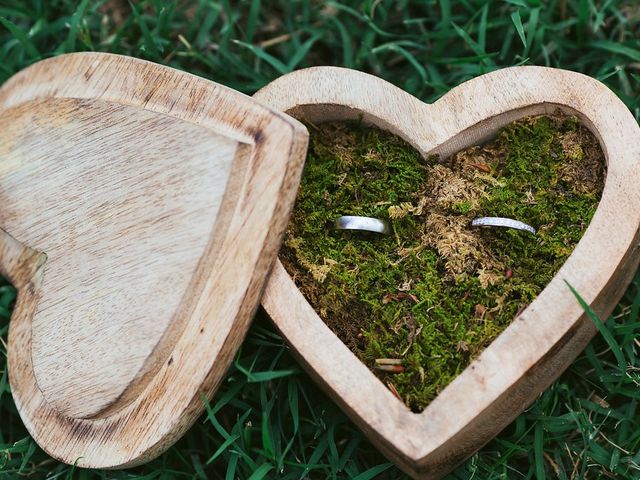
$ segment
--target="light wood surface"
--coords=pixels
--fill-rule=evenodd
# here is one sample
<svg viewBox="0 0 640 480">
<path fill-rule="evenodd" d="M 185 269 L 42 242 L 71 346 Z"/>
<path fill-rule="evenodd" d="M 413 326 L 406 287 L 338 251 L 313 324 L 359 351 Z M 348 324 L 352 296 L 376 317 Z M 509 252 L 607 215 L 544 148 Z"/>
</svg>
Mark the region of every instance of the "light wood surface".
<svg viewBox="0 0 640 480">
<path fill-rule="evenodd" d="M 161 453 L 192 424 L 205 407 L 200 395 L 211 396 L 244 337 L 280 243 L 297 188 L 307 142 L 307 129 L 291 118 L 263 107 L 248 97 L 208 81 L 164 67 L 129 58 L 100 54 L 75 54 L 44 61 L 16 75 L 0 89 L 0 114 L 4 122 L 0 143 L 0 270 L 19 288 L 18 301 L 9 328 L 8 351 L 9 373 L 13 395 L 25 425 L 41 447 L 58 459 L 84 467 L 114 468 L 139 464 Z"/>
<path fill-rule="evenodd" d="M 539 67 L 515 67 L 487 74 L 462 84 L 432 104 L 426 104 L 378 78 L 350 70 L 328 67 L 320 67 L 295 72 L 275 80 L 254 96 L 264 103 L 301 119 L 317 123 L 361 118 L 366 122 L 401 136 L 425 156 L 437 153 L 444 157 L 494 136 L 499 128 L 523 116 L 561 111 L 577 115 L 599 138 L 608 163 L 605 187 L 597 211 L 574 252 L 540 295 L 497 339 L 420 414 L 411 413 L 327 327 L 299 291 L 278 260 L 263 298 L 263 306 L 308 371 L 387 456 L 415 478 L 437 479 L 449 471 L 501 431 L 565 369 L 596 333 L 594 325 L 586 316 L 565 282 L 571 284 L 597 313 L 605 318 L 617 303 L 638 265 L 638 234 L 640 223 L 640 129 L 622 102 L 600 82 L 576 73 Z"/>
</svg>

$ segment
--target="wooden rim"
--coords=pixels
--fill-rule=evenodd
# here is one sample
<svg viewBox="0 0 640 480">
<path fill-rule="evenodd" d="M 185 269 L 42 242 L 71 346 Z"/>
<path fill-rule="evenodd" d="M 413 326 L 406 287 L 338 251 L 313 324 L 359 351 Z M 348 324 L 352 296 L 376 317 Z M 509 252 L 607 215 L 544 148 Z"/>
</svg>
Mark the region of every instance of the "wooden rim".
<svg viewBox="0 0 640 480">
<path fill-rule="evenodd" d="M 299 181 L 306 144 L 307 133 L 303 126 L 289 117 L 276 113 L 239 93 L 206 80 L 170 68 L 131 58 L 104 54 L 82 53 L 62 56 L 41 62 L 16 75 L 0 89 L 0 108 L 7 110 L 45 99 L 91 99 L 131 106 L 182 120 L 232 138 L 242 145 L 243 165 L 233 186 L 237 190 L 217 256 L 210 261 L 202 260 L 204 270 L 200 294 L 193 302 L 188 321 L 170 349 L 168 358 L 140 389 L 138 394 L 89 418 L 74 418 L 53 408 L 44 397 L 33 370 L 31 321 L 39 295 L 43 259 L 2 232 L 0 244 L 5 254 L 0 260 L 0 270 L 19 288 L 18 299 L 9 328 L 8 366 L 13 395 L 21 416 L 31 435 L 47 453 L 65 462 L 92 468 L 116 468 L 133 466 L 152 459 L 178 439 L 205 409 L 202 396 L 211 397 L 229 366 L 255 312 L 264 283 L 280 243 Z M 26 256 L 40 260 L 28 263 L 16 260 Z M 269 163 L 278 159 L 277 169 Z M 248 237 L 252 241 L 237 241 Z"/>
<path fill-rule="evenodd" d="M 401 136 L 425 156 L 432 154 L 446 156 L 493 137 L 499 128 L 523 116 L 561 111 L 577 115 L 598 137 L 607 160 L 608 170 L 603 194 L 593 219 L 573 253 L 532 304 L 420 414 L 411 413 L 326 326 L 294 284 L 280 262 L 276 263 L 262 302 L 265 309 L 313 377 L 386 455 L 411 475 L 420 478 L 436 478 L 448 472 L 503 429 L 554 380 L 589 342 L 596 330 L 566 285 L 570 283 L 599 315 L 607 316 L 615 306 L 638 266 L 638 229 L 640 225 L 640 193 L 637 188 L 640 174 L 636 164 L 640 159 L 640 131 L 632 115 L 617 97 L 601 83 L 577 73 L 541 67 L 514 67 L 487 74 L 462 84 L 432 104 L 425 104 L 381 79 L 355 71 L 330 67 L 319 67 L 296 72 L 277 79 L 256 94 L 257 100 L 304 121 L 319 122 L 358 119 Z"/>
</svg>

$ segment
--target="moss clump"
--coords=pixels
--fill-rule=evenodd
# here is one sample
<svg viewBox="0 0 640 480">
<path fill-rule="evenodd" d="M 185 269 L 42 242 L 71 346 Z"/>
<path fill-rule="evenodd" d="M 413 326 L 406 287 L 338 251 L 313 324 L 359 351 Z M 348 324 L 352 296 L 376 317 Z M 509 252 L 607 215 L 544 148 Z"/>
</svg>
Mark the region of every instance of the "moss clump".
<svg viewBox="0 0 640 480">
<path fill-rule="evenodd" d="M 436 157 L 424 159 L 406 143 L 390 134 L 355 124 L 328 124 L 310 127 L 311 143 L 302 182 L 280 257 L 302 292 L 333 332 L 414 411 L 420 411 L 536 297 L 570 254 L 595 211 L 603 183 L 604 165 L 602 153 L 594 136 L 573 117 L 542 116 L 523 119 L 504 128 L 493 142 L 473 147 L 441 161 Z M 388 220 L 394 233 L 387 236 L 333 230 L 331 226 L 340 215 L 363 215 Z M 477 216 L 503 216 L 521 220 L 539 229 L 537 234 L 501 229 L 471 229 L 468 222 Z M 400 359 L 403 372 L 391 374 L 374 368 L 378 358 Z"/>
</svg>

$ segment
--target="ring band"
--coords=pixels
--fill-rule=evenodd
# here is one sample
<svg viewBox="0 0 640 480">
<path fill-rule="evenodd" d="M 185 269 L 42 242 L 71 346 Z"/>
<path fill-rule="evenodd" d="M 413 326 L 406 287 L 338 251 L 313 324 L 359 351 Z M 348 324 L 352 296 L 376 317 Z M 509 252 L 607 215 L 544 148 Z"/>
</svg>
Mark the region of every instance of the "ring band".
<svg viewBox="0 0 640 480">
<path fill-rule="evenodd" d="M 355 230 L 366 231 L 383 234 L 390 234 L 390 229 L 388 223 L 384 221 L 375 218 L 360 216 L 340 216 L 335 223 L 335 228 L 343 230 Z"/>
<path fill-rule="evenodd" d="M 537 229 L 523 222 L 508 218 L 498 217 L 482 217 L 472 220 L 470 225 L 473 227 L 487 226 L 496 227 L 501 227 L 515 229 L 529 232 L 535 234 Z"/>
</svg>

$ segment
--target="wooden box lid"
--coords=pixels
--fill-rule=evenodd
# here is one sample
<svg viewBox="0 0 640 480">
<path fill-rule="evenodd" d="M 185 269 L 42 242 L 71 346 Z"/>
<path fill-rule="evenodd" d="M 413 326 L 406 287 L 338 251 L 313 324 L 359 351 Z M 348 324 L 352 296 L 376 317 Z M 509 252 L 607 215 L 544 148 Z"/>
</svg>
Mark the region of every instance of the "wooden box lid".
<svg viewBox="0 0 640 480">
<path fill-rule="evenodd" d="M 167 448 L 194 422 L 203 409 L 202 394 L 212 396 L 246 332 L 280 244 L 300 178 L 307 142 L 307 130 L 298 122 L 226 87 L 179 71 L 132 58 L 84 52 L 43 61 L 14 76 L 0 90 L 0 111 L 4 129 L 0 141 L 0 271 L 19 289 L 18 300 L 10 325 L 8 348 L 9 375 L 15 401 L 28 430 L 42 448 L 57 459 L 83 467 L 106 468 L 130 466 L 147 461 Z"/>
</svg>

